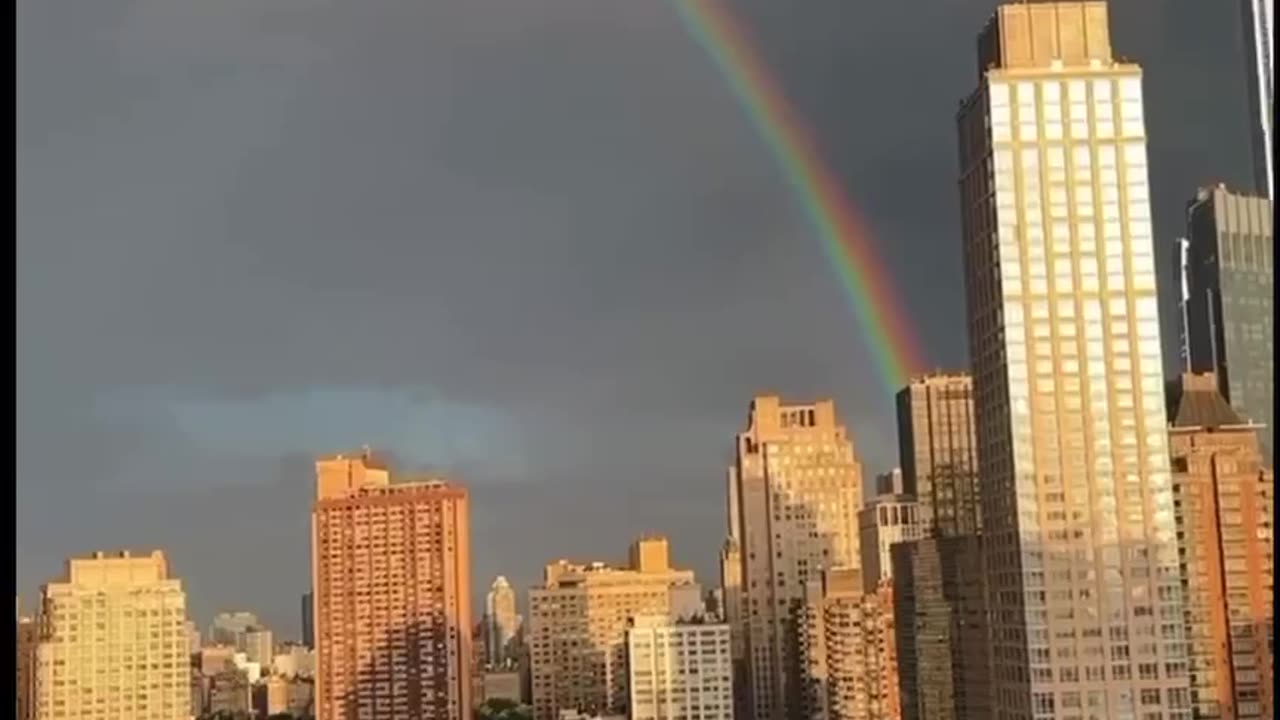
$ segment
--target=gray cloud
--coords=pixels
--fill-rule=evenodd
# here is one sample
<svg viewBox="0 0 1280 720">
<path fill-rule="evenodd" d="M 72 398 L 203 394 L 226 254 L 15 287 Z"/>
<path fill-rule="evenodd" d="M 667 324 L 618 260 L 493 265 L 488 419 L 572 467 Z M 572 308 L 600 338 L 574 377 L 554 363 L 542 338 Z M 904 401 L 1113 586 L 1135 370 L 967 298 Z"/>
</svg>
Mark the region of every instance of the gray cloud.
<svg viewBox="0 0 1280 720">
<path fill-rule="evenodd" d="M 203 619 L 218 607 L 249 606 L 284 628 L 296 628 L 296 596 L 306 589 L 309 454 L 316 445 L 386 441 L 408 465 L 436 465 L 464 477 L 475 493 L 476 584 L 499 572 L 527 584 L 554 557 L 623 552 L 630 534 L 651 529 L 671 533 L 677 555 L 711 582 L 722 523 L 723 464 L 753 392 L 835 397 L 871 473 L 892 465 L 895 453 L 889 401 L 808 222 L 716 70 L 664 2 L 584 0 L 342 3 L 335 0 L 74 2 L 18 2 L 18 435 L 18 582 L 28 594 L 70 554 L 123 544 L 168 547 Z M 965 362 L 952 112 L 974 83 L 973 37 L 994 3 L 984 0 L 865 4 L 747 0 L 735 6 L 871 228 L 931 360 L 942 367 Z M 1198 182 L 1247 178 L 1244 90 L 1233 4 L 1147 0 L 1114 4 L 1116 46 L 1146 66 L 1157 236 L 1177 234 L 1184 200 Z"/>
</svg>

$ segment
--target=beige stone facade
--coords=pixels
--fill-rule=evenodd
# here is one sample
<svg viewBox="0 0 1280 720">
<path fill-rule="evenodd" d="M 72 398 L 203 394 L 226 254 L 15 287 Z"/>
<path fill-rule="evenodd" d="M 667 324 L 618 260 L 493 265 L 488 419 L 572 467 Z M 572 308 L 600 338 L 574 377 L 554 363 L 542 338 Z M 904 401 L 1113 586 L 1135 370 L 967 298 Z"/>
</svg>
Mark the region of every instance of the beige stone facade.
<svg viewBox="0 0 1280 720">
<path fill-rule="evenodd" d="M 805 405 L 787 405 L 775 396 L 759 396 L 752 401 L 746 429 L 737 436 L 734 463 L 729 473 L 730 544 L 740 565 L 740 573 L 721 573 L 738 582 L 738 587 L 725 586 L 725 605 L 731 626 L 742 641 L 742 673 L 747 685 L 741 714 L 760 720 L 776 720 L 788 716 L 788 708 L 798 707 L 803 695 L 803 660 L 798 647 L 797 623 L 804 609 L 807 582 L 817 579 L 824 568 L 857 566 L 860 560 L 857 521 L 863 486 L 862 470 L 849 433 L 838 421 L 831 399 Z"/>
<path fill-rule="evenodd" d="M 564 711 L 611 714 L 625 713 L 628 701 L 628 685 L 626 633 L 633 618 L 643 615 L 677 615 L 695 610 L 700 593 L 692 571 L 675 569 L 670 565 L 667 539 L 658 537 L 638 539 L 633 546 L 629 567 L 616 567 L 600 562 L 583 565 L 561 560 L 545 567 L 543 584 L 530 590 L 530 619 L 527 636 L 531 666 L 532 700 L 536 720 L 554 720 Z"/>
<path fill-rule="evenodd" d="M 64 577 L 43 586 L 35 685 L 37 720 L 69 720 L 73 718 L 110 718 L 114 720 L 183 720 L 191 710 L 189 638 L 186 632 L 186 600 L 180 580 L 170 576 L 168 564 L 162 551 L 139 556 L 124 552 L 69 559 Z"/>
</svg>

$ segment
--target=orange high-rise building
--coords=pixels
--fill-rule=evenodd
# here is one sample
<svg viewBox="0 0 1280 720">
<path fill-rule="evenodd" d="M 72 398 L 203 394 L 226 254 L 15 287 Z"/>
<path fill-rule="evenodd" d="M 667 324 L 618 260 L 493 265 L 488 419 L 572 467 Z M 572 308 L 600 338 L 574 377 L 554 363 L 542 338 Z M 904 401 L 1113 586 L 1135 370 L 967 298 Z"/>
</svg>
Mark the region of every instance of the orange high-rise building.
<svg viewBox="0 0 1280 720">
<path fill-rule="evenodd" d="M 1274 482 L 1272 471 L 1263 466 L 1256 425 L 1242 420 L 1219 392 L 1214 374 L 1185 374 L 1172 390 L 1170 439 L 1176 519 L 1181 548 L 1189 653 L 1192 669 L 1192 700 L 1196 716 L 1235 720 L 1275 717 L 1273 686 L 1273 548 Z"/>
<path fill-rule="evenodd" d="M 806 596 L 797 627 L 804 666 L 799 707 L 788 708 L 803 717 L 830 720 L 900 720 L 902 716 L 900 701 L 894 620 L 893 586 L 890 581 L 880 582 L 870 591 L 866 590 L 860 568 L 853 567 L 827 570 L 806 584 Z"/>
<path fill-rule="evenodd" d="M 366 450 L 363 454 L 322 459 L 317 462 L 317 495 L 312 514 L 312 568 L 317 659 L 315 710 L 317 720 L 470 720 L 472 707 L 469 672 L 471 648 L 468 494 L 463 488 L 436 480 L 391 483 L 389 470 Z"/>
</svg>

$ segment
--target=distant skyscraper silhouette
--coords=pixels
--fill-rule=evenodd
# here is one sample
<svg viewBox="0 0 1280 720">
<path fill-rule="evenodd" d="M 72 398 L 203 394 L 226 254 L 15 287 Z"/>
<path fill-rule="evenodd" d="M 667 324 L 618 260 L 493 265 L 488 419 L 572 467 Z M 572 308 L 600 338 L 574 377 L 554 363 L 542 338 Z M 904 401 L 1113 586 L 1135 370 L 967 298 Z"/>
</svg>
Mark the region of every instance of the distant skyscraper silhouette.
<svg viewBox="0 0 1280 720">
<path fill-rule="evenodd" d="M 1274 309 L 1274 240 L 1272 203 L 1265 198 L 1232 193 L 1222 186 L 1201 189 L 1188 207 L 1186 283 L 1184 354 L 1190 359 L 1186 369 L 1199 373 L 1214 372 L 1223 395 L 1241 416 L 1258 423 L 1264 463 L 1273 463 L 1274 379 L 1273 317 Z"/>
<path fill-rule="evenodd" d="M 1273 143 L 1274 109 L 1274 76 L 1273 33 L 1274 0 L 1238 0 L 1242 15 L 1245 45 L 1247 52 L 1246 64 L 1248 71 L 1249 106 L 1251 118 L 1255 183 L 1257 191 L 1274 200 L 1274 172 Z"/>
<path fill-rule="evenodd" d="M 520 631 L 521 619 L 517 611 L 517 595 L 504 576 L 498 576 L 493 583 L 486 599 L 485 628 L 486 656 L 489 666 L 502 667 L 514 662 L 518 658 L 515 645 Z"/>
</svg>

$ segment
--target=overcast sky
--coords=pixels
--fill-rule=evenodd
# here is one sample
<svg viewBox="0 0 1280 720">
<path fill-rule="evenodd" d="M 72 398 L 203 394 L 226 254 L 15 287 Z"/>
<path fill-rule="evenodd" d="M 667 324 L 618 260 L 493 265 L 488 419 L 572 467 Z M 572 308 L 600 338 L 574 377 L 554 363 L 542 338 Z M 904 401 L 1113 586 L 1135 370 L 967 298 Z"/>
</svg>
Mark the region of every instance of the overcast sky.
<svg viewBox="0 0 1280 720">
<path fill-rule="evenodd" d="M 723 521 L 724 468 L 754 392 L 776 392 L 801 401 L 833 395 L 869 475 L 896 464 L 890 399 L 801 208 L 710 60 L 687 36 L 670 4 L 656 0 L 18 0 L 17 98 L 17 581 L 27 601 L 69 555 L 122 546 L 166 548 L 202 625 L 219 609 L 254 609 L 286 636 L 298 634 L 298 597 L 308 588 L 311 455 L 369 444 L 390 449 L 404 465 L 454 473 L 472 489 L 476 586 L 502 572 L 524 588 L 556 557 L 615 559 L 641 530 L 669 533 L 676 557 L 712 586 Z M 953 111 L 975 85 L 974 37 L 994 6 L 993 0 L 744 1 L 733 4 L 869 224 L 931 363 L 944 368 L 966 363 Z M 1161 271 L 1182 223 L 1184 201 L 1201 182 L 1248 180 L 1247 115 L 1237 3 L 1125 0 L 1112 9 L 1115 47 L 1146 68 L 1147 118 Z"/>
</svg>

